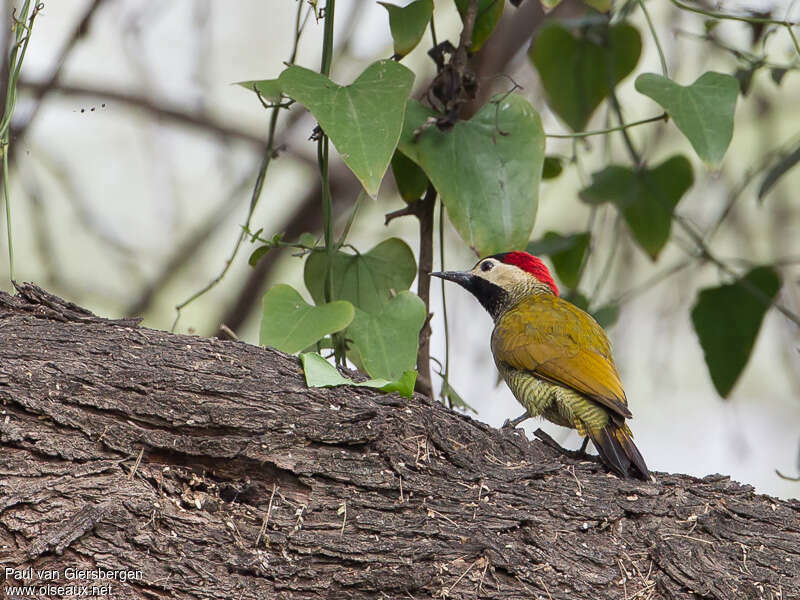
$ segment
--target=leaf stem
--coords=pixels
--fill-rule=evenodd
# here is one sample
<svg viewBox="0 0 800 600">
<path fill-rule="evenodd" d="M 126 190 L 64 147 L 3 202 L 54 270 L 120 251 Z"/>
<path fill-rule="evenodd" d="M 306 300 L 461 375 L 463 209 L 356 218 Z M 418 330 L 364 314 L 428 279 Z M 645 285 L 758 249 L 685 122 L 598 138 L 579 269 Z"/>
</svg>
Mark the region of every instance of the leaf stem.
<svg viewBox="0 0 800 600">
<path fill-rule="evenodd" d="M 737 279 L 745 290 L 768 307 L 772 306 L 796 325 L 800 327 L 800 316 L 776 301 L 770 298 L 759 289 L 746 280 L 742 279 L 740 275 L 724 262 L 713 255 L 701 236 L 693 229 L 688 224 L 683 218 L 676 214 L 673 219 L 691 239 L 696 245 L 701 261 L 706 261 L 710 262 L 727 274 Z"/>
<path fill-rule="evenodd" d="M 444 385 L 449 386 L 450 343 L 449 334 L 449 327 L 446 300 L 446 290 L 445 279 L 440 280 L 442 300 L 442 311 L 445 342 L 445 357 L 443 377 Z M 445 271 L 445 249 L 444 226 L 444 219 L 445 209 L 444 204 L 440 202 L 439 205 L 440 210 L 439 215 L 439 231 L 440 267 L 441 271 Z M 452 402 L 448 401 L 448 408 L 452 408 Z M 450 398 L 448 396 L 442 398 Z"/>
<path fill-rule="evenodd" d="M 178 324 L 183 309 L 215 287 L 226 275 L 230 269 L 244 241 L 248 238 L 251 221 L 262 191 L 267 171 L 272 160 L 277 156 L 275 141 L 275 136 L 280 108 L 280 102 L 273 105 L 268 130 L 267 139 L 264 149 L 264 153 L 251 197 L 250 204 L 244 225 L 235 244 L 230 256 L 219 274 L 206 285 L 181 303 L 175 306 L 176 314 L 170 331 L 174 332 Z M 300 38 L 308 15 L 301 25 L 300 16 L 303 4 L 298 2 L 294 43 L 289 64 L 293 63 L 296 56 Z"/>
<path fill-rule="evenodd" d="M 9 275 L 11 282 L 15 280 L 12 222 L 12 211 L 8 180 L 9 179 L 8 158 L 10 146 L 10 124 L 15 109 L 17 96 L 17 88 L 20 72 L 31 36 L 35 18 L 42 8 L 42 4 L 35 4 L 29 18 L 30 0 L 25 0 L 20 12 L 21 17 L 18 21 L 12 13 L 12 19 L 14 23 L 12 30 L 15 34 L 15 42 L 12 47 L 9 59 L 9 70 L 4 112 L 0 124 L 0 152 L 2 156 L 3 195 L 5 202 L 5 208 L 9 265 Z"/>
<path fill-rule="evenodd" d="M 664 53 L 658 36 L 646 6 L 644 0 L 638 0 L 638 3 L 646 19 L 652 37 L 655 43 L 659 57 L 663 76 L 669 78 L 667 65 Z"/>
<path fill-rule="evenodd" d="M 634 163 L 638 168 L 642 163 L 642 159 L 635 147 L 627 131 L 621 109 L 614 87 L 612 86 L 610 90 L 609 98 L 613 109 L 617 117 L 620 124 L 620 132 L 630 155 Z"/>
<path fill-rule="evenodd" d="M 547 138 L 561 138 L 565 139 L 582 138 L 598 135 L 602 135 L 623 130 L 644 124 L 660 121 L 667 121 L 668 117 L 667 113 L 663 113 L 660 115 L 629 123 L 624 123 L 618 126 L 599 130 L 595 130 L 565 134 L 545 134 Z"/>
<path fill-rule="evenodd" d="M 781 26 L 786 28 L 791 38 L 796 51 L 800 56 L 800 45 L 796 36 L 793 31 L 793 27 L 799 23 L 786 20 L 774 19 L 767 17 L 761 17 L 741 15 L 736 15 L 708 10 L 692 6 L 678 0 L 670 0 L 672 4 L 681 9 L 712 18 L 723 20 L 730 20 L 755 24 L 768 24 Z"/>
<path fill-rule="evenodd" d="M 736 15 L 703 9 L 699 7 L 695 7 L 685 3 L 680 0 L 669 0 L 678 8 L 720 20 L 733 20 L 743 22 L 758 24 L 770 24 L 788 27 L 797 25 L 798 23 L 785 20 L 779 20 L 766 17 L 761 17 L 741 15 Z"/>
<path fill-rule="evenodd" d="M 330 302 L 334 300 L 333 263 L 333 257 L 336 250 L 336 243 L 334 237 L 332 201 L 329 174 L 329 137 L 323 132 L 318 141 L 317 156 L 321 179 L 322 197 L 322 207 L 325 249 L 327 255 L 324 293 L 325 301 Z M 330 75 L 334 44 L 334 28 L 335 0 L 327 0 L 324 11 L 324 33 L 320 73 L 326 77 Z M 341 333 L 333 333 L 332 340 L 336 365 L 345 366 L 346 354 L 346 347 L 344 338 Z"/>
</svg>

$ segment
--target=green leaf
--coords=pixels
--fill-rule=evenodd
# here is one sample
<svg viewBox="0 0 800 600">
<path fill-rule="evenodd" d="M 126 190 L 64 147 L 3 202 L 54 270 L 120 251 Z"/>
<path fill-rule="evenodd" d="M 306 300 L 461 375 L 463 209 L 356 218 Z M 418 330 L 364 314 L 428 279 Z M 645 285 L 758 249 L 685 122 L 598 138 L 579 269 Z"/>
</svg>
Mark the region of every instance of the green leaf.
<svg viewBox="0 0 800 600">
<path fill-rule="evenodd" d="M 384 379 L 371 379 L 361 382 L 355 382 L 345 377 L 330 363 L 317 353 L 313 352 L 308 352 L 300 355 L 301 360 L 306 380 L 306 384 L 310 387 L 329 387 L 343 385 L 348 385 L 375 388 L 388 393 L 395 392 L 408 398 L 412 397 L 417 375 L 416 371 L 410 370 L 403 373 L 397 380 L 391 381 Z"/>
<path fill-rule="evenodd" d="M 424 302 L 416 295 L 408 291 L 402 291 L 385 304 L 379 312 L 371 313 L 361 309 L 356 309 L 356 315 L 346 334 L 358 349 L 366 371 L 370 376 L 395 380 L 405 371 L 414 369 L 416 364 L 419 333 L 427 317 Z"/>
<path fill-rule="evenodd" d="M 589 299 L 581 292 L 573 289 L 569 291 L 561 297 L 579 308 L 584 311 L 588 311 L 589 307 Z"/>
<path fill-rule="evenodd" d="M 393 294 L 408 289 L 416 276 L 417 268 L 413 253 L 406 243 L 398 238 L 388 238 L 364 254 L 349 254 L 338 250 L 333 256 L 333 292 L 336 299 L 347 300 L 359 308 L 371 312 L 378 312 Z M 324 251 L 316 251 L 309 256 L 305 263 L 304 280 L 310 294 L 317 304 L 323 304 L 328 257 Z"/>
<path fill-rule="evenodd" d="M 691 313 L 692 321 L 698 336 L 712 380 L 717 391 L 724 398 L 728 396 L 748 362 L 765 313 L 777 294 L 781 284 L 779 276 L 772 267 L 756 267 L 736 282 L 717 287 L 701 290 Z M 761 299 L 755 296 L 754 291 L 763 295 Z"/>
<path fill-rule="evenodd" d="M 563 172 L 563 158 L 556 156 L 546 156 L 544 160 L 542 178 L 544 180 L 556 178 Z"/>
<path fill-rule="evenodd" d="M 632 72 L 638 62 L 641 52 L 641 38 L 637 29 L 625 22 L 611 26 L 605 25 L 581 29 L 577 38 L 562 25 L 553 23 L 542 28 L 533 43 L 529 55 L 540 76 L 550 108 L 574 131 L 583 131 L 592 114 L 614 86 Z"/>
<path fill-rule="evenodd" d="M 269 79 L 267 80 L 253 80 L 238 82 L 235 84 L 245 88 L 251 91 L 257 92 L 263 100 L 276 103 L 280 102 L 282 93 L 281 85 L 279 79 Z"/>
<path fill-rule="evenodd" d="M 288 285 L 280 284 L 270 289 L 263 297 L 263 313 L 260 332 L 259 343 L 264 346 L 270 346 L 287 353 L 293 353 L 302 350 L 327 335 L 345 329 L 354 319 L 354 307 L 347 301 L 338 301 L 318 306 L 311 306 L 304 301 L 298 292 Z"/>
<path fill-rule="evenodd" d="M 784 174 L 800 162 L 800 145 L 791 152 L 787 154 L 780 159 L 776 165 L 772 167 L 765 177 L 759 189 L 758 196 L 759 201 L 763 200 L 764 196 L 768 193 Z"/>
<path fill-rule="evenodd" d="M 619 317 L 620 308 L 618 304 L 606 304 L 590 312 L 601 327 L 606 328 L 610 327 L 616 323 Z"/>
<path fill-rule="evenodd" d="M 623 215 L 637 243 L 655 260 L 668 240 L 670 235 L 673 213 L 677 204 L 693 183 L 693 173 L 690 163 L 685 157 L 678 155 L 670 158 L 660 165 L 651 169 L 643 167 L 636 169 L 619 166 L 610 166 L 592 175 L 592 184 L 579 193 L 581 199 L 588 204 L 613 203 Z"/>
<path fill-rule="evenodd" d="M 420 199 L 426 192 L 429 182 L 425 173 L 421 168 L 399 151 L 396 151 L 391 162 L 391 166 L 398 190 L 404 201 L 411 203 Z"/>
<path fill-rule="evenodd" d="M 530 242 L 526 248 L 527 252 L 536 255 L 546 255 L 550 256 L 559 279 L 567 288 L 575 288 L 578 284 L 579 272 L 590 243 L 591 235 L 587 232 L 572 234 L 565 236 L 548 230 L 541 239 Z"/>
<path fill-rule="evenodd" d="M 700 158 L 706 162 L 715 165 L 721 161 L 730 143 L 733 133 L 735 107 L 740 88 L 737 79 L 730 75 L 714 72 L 706 72 L 689 86 L 682 86 L 660 75 L 647 73 L 638 76 L 635 83 L 636 89 L 662 106 L 689 141 Z"/>
<path fill-rule="evenodd" d="M 606 13 L 610 11 L 612 7 L 612 0 L 584 0 L 584 3 L 597 11 L 602 13 Z"/>
<path fill-rule="evenodd" d="M 409 69 L 391 60 L 382 60 L 371 64 L 350 86 L 340 86 L 318 73 L 295 65 L 289 67 L 281 73 L 279 80 L 285 94 L 304 105 L 314 116 L 347 165 L 361 182 L 369 195 L 375 197 L 396 147 L 402 129 L 406 104 L 415 76 Z"/>
<path fill-rule="evenodd" d="M 433 0 L 417 0 L 404 7 L 397 6 L 384 2 L 378 2 L 388 11 L 391 32 L 393 40 L 395 56 L 402 57 L 411 52 L 421 39 L 431 19 L 433 11 Z"/>
<path fill-rule="evenodd" d="M 473 53 L 478 51 L 494 30 L 503 12 L 505 0 L 478 0 L 477 14 L 472 35 L 472 43 L 468 50 Z M 456 0 L 456 5 L 462 20 L 464 19 L 471 0 Z"/>
<path fill-rule="evenodd" d="M 271 245 L 262 245 L 254 250 L 251 254 L 248 260 L 248 264 L 252 267 L 255 267 L 258 263 L 268 252 L 275 247 Z"/>
<path fill-rule="evenodd" d="M 417 102 L 409 101 L 399 149 L 422 168 L 439 193 L 451 221 L 463 239 L 482 256 L 508 250 L 525 248 L 535 221 L 544 154 L 545 137 L 539 116 L 527 100 L 516 94 L 498 97 L 484 106 L 468 121 L 458 121 L 450 131 L 443 132 L 433 125 L 420 130 L 432 112 Z"/>
</svg>

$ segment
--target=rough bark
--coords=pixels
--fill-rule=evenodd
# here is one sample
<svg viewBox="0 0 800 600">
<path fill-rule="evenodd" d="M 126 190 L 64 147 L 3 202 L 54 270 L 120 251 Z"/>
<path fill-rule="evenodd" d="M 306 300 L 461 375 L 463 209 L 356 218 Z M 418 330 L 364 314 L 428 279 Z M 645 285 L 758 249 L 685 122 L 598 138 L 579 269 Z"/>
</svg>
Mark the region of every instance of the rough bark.
<svg viewBox="0 0 800 600">
<path fill-rule="evenodd" d="M 654 483 L 621 481 L 590 460 L 576 460 L 539 441 L 528 441 L 520 431 L 498 431 L 419 396 L 409 400 L 360 388 L 307 389 L 295 358 L 237 342 L 176 335 L 137 327 L 134 321 L 107 321 L 28 285 L 16 296 L 0 295 L 0 566 L 56 570 L 65 586 L 67 568 L 141 571 L 140 579 L 109 582 L 112 598 L 502 598 L 583 599 L 796 598 L 800 592 L 800 502 L 776 500 L 716 474 L 702 479 L 657 472 Z M 7 575 L 4 586 L 22 583 Z"/>
</svg>

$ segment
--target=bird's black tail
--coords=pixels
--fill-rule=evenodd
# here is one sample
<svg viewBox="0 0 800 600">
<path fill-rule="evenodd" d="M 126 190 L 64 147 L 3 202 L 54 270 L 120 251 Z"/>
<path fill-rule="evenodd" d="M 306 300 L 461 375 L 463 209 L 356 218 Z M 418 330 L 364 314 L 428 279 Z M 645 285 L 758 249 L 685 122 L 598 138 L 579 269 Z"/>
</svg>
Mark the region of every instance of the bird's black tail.
<svg viewBox="0 0 800 600">
<path fill-rule="evenodd" d="M 620 425 L 612 421 L 602 429 L 588 432 L 603 462 L 615 473 L 624 478 L 635 477 L 646 481 L 650 481 L 649 471 L 644 460 L 633 441 L 631 431 L 624 423 Z"/>
</svg>

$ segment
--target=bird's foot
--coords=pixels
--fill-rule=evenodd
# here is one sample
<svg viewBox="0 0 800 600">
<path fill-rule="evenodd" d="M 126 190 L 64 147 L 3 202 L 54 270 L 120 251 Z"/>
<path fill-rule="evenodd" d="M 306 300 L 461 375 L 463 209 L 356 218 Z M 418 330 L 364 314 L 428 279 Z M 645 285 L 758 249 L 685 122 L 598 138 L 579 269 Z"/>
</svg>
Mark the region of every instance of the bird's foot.
<svg viewBox="0 0 800 600">
<path fill-rule="evenodd" d="M 529 418 L 528 412 L 527 412 L 512 420 L 507 419 L 502 426 L 501 430 L 514 429 L 522 422 Z"/>
<path fill-rule="evenodd" d="M 585 452 L 589 439 L 588 435 L 584 440 L 580 449 L 578 450 L 569 450 L 563 447 L 548 434 L 541 429 L 537 429 L 533 434 L 546 445 L 552 448 L 561 454 L 578 460 L 598 461 L 598 457 L 589 454 Z"/>
</svg>

